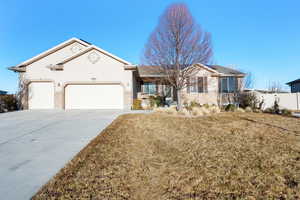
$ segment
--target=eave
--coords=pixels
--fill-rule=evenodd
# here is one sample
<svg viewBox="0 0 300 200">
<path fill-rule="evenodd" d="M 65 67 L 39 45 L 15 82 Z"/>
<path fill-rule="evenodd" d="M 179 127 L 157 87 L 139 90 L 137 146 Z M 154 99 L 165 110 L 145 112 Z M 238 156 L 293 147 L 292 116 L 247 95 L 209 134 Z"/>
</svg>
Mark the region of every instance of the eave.
<svg viewBox="0 0 300 200">
<path fill-rule="evenodd" d="M 214 74 L 210 76 L 215 77 L 231 77 L 244 78 L 245 76 L 245 74 Z"/>
<path fill-rule="evenodd" d="M 125 65 L 124 68 L 126 70 L 137 70 L 137 65 Z"/>
<path fill-rule="evenodd" d="M 11 66 L 13 67 L 9 67 L 6 69 L 16 72 L 26 72 L 26 67 L 24 66 L 17 67 L 15 66 Z"/>
</svg>

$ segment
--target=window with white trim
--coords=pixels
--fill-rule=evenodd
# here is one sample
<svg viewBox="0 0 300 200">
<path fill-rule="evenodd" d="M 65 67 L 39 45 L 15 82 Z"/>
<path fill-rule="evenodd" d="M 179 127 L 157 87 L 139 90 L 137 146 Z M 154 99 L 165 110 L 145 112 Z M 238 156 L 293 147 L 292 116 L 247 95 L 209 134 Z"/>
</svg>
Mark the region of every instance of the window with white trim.
<svg viewBox="0 0 300 200">
<path fill-rule="evenodd" d="M 197 77 L 191 77 L 190 80 L 190 92 L 193 93 L 197 93 L 198 91 Z"/>
<path fill-rule="evenodd" d="M 220 78 L 220 92 L 223 93 L 232 93 L 237 91 L 237 78 L 235 77 L 224 77 Z"/>
<path fill-rule="evenodd" d="M 191 77 L 189 80 L 188 93 L 206 93 L 207 91 L 207 77 Z"/>
<path fill-rule="evenodd" d="M 144 83 L 142 86 L 142 92 L 147 94 L 151 94 L 153 95 L 157 93 L 157 88 L 155 83 Z"/>
</svg>

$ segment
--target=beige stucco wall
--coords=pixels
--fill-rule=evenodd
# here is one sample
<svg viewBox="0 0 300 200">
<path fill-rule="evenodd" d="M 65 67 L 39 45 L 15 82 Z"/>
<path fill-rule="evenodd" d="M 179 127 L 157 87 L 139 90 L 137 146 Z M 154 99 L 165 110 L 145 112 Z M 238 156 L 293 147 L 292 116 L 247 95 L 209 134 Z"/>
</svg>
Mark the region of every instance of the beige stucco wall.
<svg viewBox="0 0 300 200">
<path fill-rule="evenodd" d="M 94 49 L 64 64 L 64 70 L 60 71 L 52 71 L 47 66 L 51 64 L 57 64 L 67 58 L 75 54 L 73 46 L 77 44 L 77 49 L 83 49 L 88 48 L 76 42 L 61 49 L 56 52 L 45 57 L 27 66 L 26 71 L 24 74 L 24 79 L 29 80 L 53 80 L 55 89 L 55 108 L 63 108 L 64 100 L 64 86 L 69 83 L 85 83 L 96 82 L 98 83 L 103 82 L 107 83 L 112 82 L 119 82 L 124 88 L 124 108 L 130 108 L 132 101 L 132 71 L 128 71 L 124 70 L 124 64 L 111 57 L 104 54 Z M 92 52 L 100 57 L 97 62 L 93 63 L 90 61 L 89 56 Z"/>
<path fill-rule="evenodd" d="M 218 77 L 213 76 L 212 77 L 213 73 L 205 69 L 201 68 L 197 74 L 195 75 L 198 77 L 207 77 L 207 93 L 194 93 L 192 92 L 188 93 L 186 88 L 182 90 L 181 94 L 183 102 L 185 101 L 188 103 L 190 103 L 192 101 L 199 102 L 197 103 L 204 104 L 218 104 Z"/>
</svg>

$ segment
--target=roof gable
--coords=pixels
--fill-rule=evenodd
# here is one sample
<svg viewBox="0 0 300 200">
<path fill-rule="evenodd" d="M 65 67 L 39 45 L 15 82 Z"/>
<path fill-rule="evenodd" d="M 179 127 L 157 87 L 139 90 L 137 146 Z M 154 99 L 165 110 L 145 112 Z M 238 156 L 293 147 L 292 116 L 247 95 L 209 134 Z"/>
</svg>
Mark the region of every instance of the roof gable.
<svg viewBox="0 0 300 200">
<path fill-rule="evenodd" d="M 131 63 L 120 58 L 100 48 L 96 46 L 92 45 L 90 46 L 82 51 L 81 51 L 74 55 L 68 58 L 67 58 L 61 62 L 56 64 L 61 65 L 62 65 L 80 56 L 85 54 L 86 53 L 92 51 L 90 50 L 95 50 L 100 52 L 101 53 L 110 57 L 126 65 L 131 65 Z"/>
<path fill-rule="evenodd" d="M 67 46 L 76 42 L 80 43 L 81 44 L 86 47 L 90 46 L 90 44 L 80 39 L 76 38 L 72 38 L 55 46 L 54 47 L 47 50 L 39 54 L 38 55 L 31 58 L 17 65 L 16 67 L 25 67 L 47 56 Z"/>
</svg>

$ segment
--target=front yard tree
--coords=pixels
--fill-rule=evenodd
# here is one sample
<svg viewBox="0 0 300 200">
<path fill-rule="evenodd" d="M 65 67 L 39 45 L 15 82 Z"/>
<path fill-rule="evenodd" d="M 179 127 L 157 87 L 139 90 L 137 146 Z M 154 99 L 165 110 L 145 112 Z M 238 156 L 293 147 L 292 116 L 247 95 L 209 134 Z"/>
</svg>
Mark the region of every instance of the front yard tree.
<svg viewBox="0 0 300 200">
<path fill-rule="evenodd" d="M 178 4 L 173 4 L 168 7 L 160 18 L 158 25 L 151 34 L 145 46 L 145 50 L 143 60 L 143 64 L 154 66 L 157 66 L 158 70 L 165 74 L 164 79 L 168 83 L 176 90 L 177 98 L 177 109 L 181 111 L 182 105 L 180 91 L 189 86 L 189 78 L 194 75 L 199 69 L 193 64 L 200 63 L 205 64 L 209 63 L 212 57 L 212 49 L 210 33 L 203 31 L 199 25 L 195 21 L 189 10 L 185 4 L 180 3 Z"/>
</svg>

